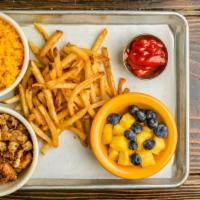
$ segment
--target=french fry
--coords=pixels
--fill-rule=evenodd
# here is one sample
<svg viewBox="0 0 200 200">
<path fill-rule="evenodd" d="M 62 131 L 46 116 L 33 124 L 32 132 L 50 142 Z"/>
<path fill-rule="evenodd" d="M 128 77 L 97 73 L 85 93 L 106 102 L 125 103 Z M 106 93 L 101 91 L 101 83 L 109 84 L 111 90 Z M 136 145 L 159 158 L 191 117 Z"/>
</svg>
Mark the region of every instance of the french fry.
<svg viewBox="0 0 200 200">
<path fill-rule="evenodd" d="M 35 116 L 35 119 L 38 125 L 42 125 L 42 126 L 46 124 L 45 120 L 41 113 L 40 112 L 37 108 L 33 108 L 32 111 L 32 112 Z"/>
<path fill-rule="evenodd" d="M 112 73 L 110 62 L 108 56 L 108 52 L 107 48 L 103 47 L 102 50 L 103 57 L 104 55 L 107 59 L 108 57 L 108 61 L 106 61 L 104 62 L 105 70 L 108 82 L 108 84 L 111 90 L 113 96 L 116 96 L 117 94 L 115 86 L 114 79 Z"/>
<path fill-rule="evenodd" d="M 102 106 L 103 105 L 108 101 L 104 100 L 101 100 L 103 101 L 99 101 L 91 105 L 93 109 L 95 109 Z"/>
<path fill-rule="evenodd" d="M 82 142 L 84 142 L 86 138 L 86 134 L 78 129 L 74 127 L 71 126 L 67 128 L 69 130 L 73 132 L 80 138 Z"/>
<path fill-rule="evenodd" d="M 87 136 L 86 141 L 86 145 L 89 146 L 90 146 L 90 137 L 88 136 L 90 136 L 91 122 L 91 118 L 90 117 L 85 119 L 84 120 L 84 130 Z"/>
<path fill-rule="evenodd" d="M 37 94 L 38 99 L 41 103 L 42 104 L 46 106 L 47 105 L 46 100 L 44 95 L 44 91 L 43 93 L 42 91 Z"/>
<path fill-rule="evenodd" d="M 78 85 L 75 83 L 70 83 L 62 82 L 64 83 L 59 83 L 51 87 L 50 89 L 73 89 Z"/>
<path fill-rule="evenodd" d="M 21 103 L 22 105 L 22 109 L 25 116 L 28 117 L 29 113 L 29 111 L 26 99 L 25 95 L 25 91 L 23 86 L 21 85 L 23 84 L 19 84 L 19 91 Z"/>
<path fill-rule="evenodd" d="M 76 128 L 80 130 L 81 131 L 83 131 L 83 125 L 81 121 L 82 120 L 77 120 L 75 123 Z"/>
<path fill-rule="evenodd" d="M 46 82 L 47 87 L 50 89 L 52 89 L 56 84 L 60 84 L 61 83 L 67 79 L 71 76 L 76 72 L 76 69 L 73 69 L 69 71 L 64 73 L 65 74 L 61 75 L 63 76 L 57 79 Z"/>
<path fill-rule="evenodd" d="M 63 129 L 64 129 L 70 126 L 78 120 L 82 118 L 87 112 L 88 108 L 85 108 L 79 111 L 79 112 L 75 114 L 71 117 L 69 118 L 64 122 L 59 125 L 60 128 Z"/>
<path fill-rule="evenodd" d="M 60 54 L 57 48 L 55 48 L 53 52 L 54 56 L 54 61 L 56 72 L 58 78 L 62 76 L 63 71 L 62 66 L 60 55 Z"/>
<path fill-rule="evenodd" d="M 28 121 L 34 121 L 35 120 L 35 116 L 32 112 L 32 114 L 29 114 L 28 119 Z"/>
<path fill-rule="evenodd" d="M 67 103 L 65 102 L 63 103 L 62 104 L 60 107 L 56 108 L 56 111 L 57 113 L 64 109 L 68 110 Z"/>
<path fill-rule="evenodd" d="M 123 92 L 123 94 L 131 92 L 130 91 L 130 89 L 129 88 L 125 88 Z"/>
<path fill-rule="evenodd" d="M 71 91 L 67 89 L 62 89 L 62 92 L 64 97 L 66 101 L 67 102 L 68 102 L 71 94 Z M 74 101 L 81 109 L 82 107 L 83 109 L 84 105 L 80 99 L 76 96 L 74 99 Z"/>
<path fill-rule="evenodd" d="M 55 102 L 54 100 L 55 107 L 60 107 L 61 103 L 62 105 L 63 98 L 64 98 L 62 93 L 60 89 L 58 92 L 57 90 L 57 93 L 55 97 Z"/>
<path fill-rule="evenodd" d="M 95 89 L 94 84 L 90 84 L 92 85 L 90 86 L 91 88 L 91 92 L 90 90 L 91 94 L 90 92 L 91 96 L 91 99 L 92 103 L 95 103 L 96 101 L 97 96 L 96 98 L 96 93 Z"/>
<path fill-rule="evenodd" d="M 55 107 L 51 91 L 47 89 L 44 89 L 44 95 L 46 99 L 46 102 L 50 115 L 56 124 L 57 124 L 59 123 L 57 115 L 55 108 Z"/>
<path fill-rule="evenodd" d="M 89 91 L 82 91 L 81 94 L 82 95 L 80 95 L 85 107 L 88 107 L 88 112 L 92 118 L 93 116 L 94 118 L 95 113 L 94 109 L 91 107 L 89 99 Z"/>
<path fill-rule="evenodd" d="M 123 92 L 123 86 L 126 82 L 126 79 L 122 78 L 120 78 L 118 85 L 118 94 L 122 94 Z"/>
<path fill-rule="evenodd" d="M 105 78 L 103 75 L 100 79 L 100 90 L 101 98 L 102 100 L 106 100 L 106 89 Z"/>
<path fill-rule="evenodd" d="M 91 49 L 85 48 L 81 48 L 84 52 L 88 54 L 88 56 L 93 56 L 94 54 L 94 53 Z"/>
<path fill-rule="evenodd" d="M 47 134 L 44 133 L 37 125 L 32 122 L 29 122 L 31 125 L 33 129 L 37 135 L 39 137 L 43 140 L 47 142 L 47 143 L 51 145 L 52 143 L 51 138 L 48 137 Z"/>
<path fill-rule="evenodd" d="M 34 25 L 34 26 L 42 36 L 46 42 L 49 38 L 49 35 L 48 34 L 45 30 L 40 24 L 35 22 Z"/>
<path fill-rule="evenodd" d="M 51 145 L 48 143 L 44 143 L 41 148 L 40 151 L 43 155 L 46 155 L 48 151 L 49 150 Z"/>
<path fill-rule="evenodd" d="M 59 121 L 60 121 L 69 116 L 69 113 L 68 108 L 67 110 L 66 108 L 62 110 L 57 114 L 58 116 Z"/>
<path fill-rule="evenodd" d="M 32 94 L 33 96 L 32 91 L 33 90 L 27 89 L 26 89 L 25 94 L 27 104 L 30 111 L 33 109 Z"/>
<path fill-rule="evenodd" d="M 76 86 L 71 95 L 68 102 L 68 106 L 70 114 L 73 115 L 74 111 L 73 110 L 73 105 L 72 105 L 74 101 L 75 96 L 79 93 L 80 93 L 80 91 L 89 85 L 93 82 L 100 78 L 102 78 L 100 77 L 104 74 L 103 73 L 99 73 L 98 75 L 93 76 L 88 79 L 87 79 L 78 85 Z"/>
<path fill-rule="evenodd" d="M 26 88 L 27 86 L 28 81 L 32 73 L 32 72 L 31 68 L 30 63 L 25 74 L 23 78 L 22 83 L 23 87 Z"/>
<path fill-rule="evenodd" d="M 85 70 L 85 77 L 86 79 L 90 77 L 91 73 L 91 64 L 89 56 L 88 57 L 87 53 L 83 52 L 85 51 L 83 50 L 82 49 L 75 46 L 71 46 L 71 48 L 72 52 L 76 54 L 80 57 L 85 61 L 85 68 L 84 66 Z"/>
<path fill-rule="evenodd" d="M 35 78 L 38 82 L 39 83 L 45 84 L 43 83 L 45 83 L 44 76 L 43 78 L 42 74 L 37 66 L 34 62 L 34 61 L 29 62 L 31 63 L 31 69 L 33 74 Z"/>
<path fill-rule="evenodd" d="M 65 69 L 69 68 L 70 66 L 71 65 L 68 65 L 77 59 L 77 55 L 73 53 L 71 53 L 67 55 L 61 62 L 61 66 Z"/>
<path fill-rule="evenodd" d="M 55 80 L 57 76 L 57 74 L 55 69 L 54 67 L 51 71 L 50 69 L 49 75 L 51 79 L 51 80 Z"/>
<path fill-rule="evenodd" d="M 97 52 L 100 47 L 102 44 L 106 36 L 108 31 L 106 30 L 108 29 L 103 29 L 103 31 L 101 31 L 101 32 L 95 41 L 92 47 L 92 51 L 95 52 Z"/>
<path fill-rule="evenodd" d="M 98 62 L 94 61 L 93 65 L 91 66 L 93 74 L 97 74 L 99 72 L 103 72 L 101 71 L 103 70 L 99 71 L 99 66 Z"/>
<path fill-rule="evenodd" d="M 86 134 L 89 135 L 90 134 L 91 122 L 91 118 L 88 118 L 84 119 L 84 129 Z"/>
<path fill-rule="evenodd" d="M 1 103 L 8 104 L 12 104 L 18 102 L 20 100 L 20 96 L 18 95 L 16 95 L 9 98 L 5 99 L 1 101 L 0 102 Z"/>
<path fill-rule="evenodd" d="M 37 107 L 41 104 L 37 97 L 33 95 L 33 103 L 34 107 Z"/>
<path fill-rule="evenodd" d="M 46 125 L 42 126 L 41 127 L 41 128 L 44 132 L 49 131 L 49 127 Z M 48 133 L 48 135 L 49 135 L 49 134 Z"/>
<path fill-rule="evenodd" d="M 31 41 L 29 41 L 29 46 L 31 50 L 33 53 L 33 54 L 38 55 L 39 51 L 40 51 L 39 47 L 38 47 Z"/>
<path fill-rule="evenodd" d="M 54 147 L 58 147 L 58 131 L 54 123 L 51 119 L 47 111 L 43 105 L 40 105 L 38 108 L 46 121 L 46 122 L 48 125 L 51 133 L 52 139 L 52 144 Z"/>
<path fill-rule="evenodd" d="M 34 83 L 33 85 L 32 83 L 32 88 L 38 88 L 43 89 L 47 89 L 45 84 L 39 83 Z"/>
<path fill-rule="evenodd" d="M 61 31 L 57 31 L 59 30 L 55 31 L 53 35 L 51 35 L 43 47 L 40 51 L 39 55 L 40 57 L 44 57 L 47 53 L 55 44 L 61 37 L 63 34 L 63 32 Z"/>
</svg>

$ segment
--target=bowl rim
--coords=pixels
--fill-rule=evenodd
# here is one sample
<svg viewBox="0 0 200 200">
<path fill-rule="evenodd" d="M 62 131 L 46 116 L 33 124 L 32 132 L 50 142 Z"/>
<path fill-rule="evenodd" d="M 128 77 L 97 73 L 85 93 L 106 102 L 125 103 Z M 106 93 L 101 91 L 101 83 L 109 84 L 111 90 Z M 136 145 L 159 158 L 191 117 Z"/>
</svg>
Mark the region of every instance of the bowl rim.
<svg viewBox="0 0 200 200">
<path fill-rule="evenodd" d="M 19 35 L 21 39 L 24 49 L 24 58 L 22 67 L 20 72 L 16 78 L 16 79 L 9 87 L 4 89 L 1 91 L 0 92 L 0 97 L 1 97 L 7 94 L 13 90 L 20 82 L 25 74 L 26 71 L 28 67 L 29 61 L 29 48 L 27 39 L 22 29 L 16 21 L 9 16 L 5 14 L 2 12 L 0 12 L 0 19 L 4 20 L 8 23 L 13 26 Z"/>
<path fill-rule="evenodd" d="M 36 168 L 38 162 L 39 150 L 37 138 L 35 133 L 31 126 L 28 122 L 22 115 L 15 111 L 10 108 L 0 106 L 0 113 L 6 113 L 12 116 L 13 116 L 19 120 L 26 128 L 27 129 L 32 141 L 33 147 L 33 159 L 31 165 L 25 170 L 28 170 L 26 174 L 25 174 L 21 180 L 18 180 L 18 182 L 9 188 L 4 190 L 3 192 L 0 192 L 0 197 L 10 194 L 16 191 L 22 187 L 23 185 L 27 183 L 27 182 L 31 177 Z M 4 185 L 6 185 L 5 183 Z M 1 184 L 0 186 L 1 188 Z"/>
<path fill-rule="evenodd" d="M 115 175 L 122 178 L 129 179 L 143 179 L 151 176 L 157 173 L 166 166 L 169 161 L 173 155 L 176 149 L 178 135 L 177 132 L 177 128 L 174 120 L 171 114 L 163 103 L 159 100 L 147 94 L 134 92 L 134 93 L 123 94 L 116 97 L 115 97 L 106 103 L 97 113 L 93 121 L 90 134 L 90 142 L 92 150 L 96 158 L 105 169 L 114 175 Z M 125 101 L 130 101 L 130 98 L 143 98 L 150 99 L 156 103 L 156 105 L 163 109 L 163 112 L 166 112 L 167 117 L 169 118 L 168 124 L 168 126 L 170 122 L 170 130 L 173 130 L 173 135 L 172 133 L 170 137 L 174 138 L 169 140 L 171 147 L 165 149 L 166 153 L 169 156 L 165 158 L 166 159 L 162 158 L 162 163 L 158 163 L 161 165 L 155 165 L 147 170 L 145 171 L 145 167 L 140 169 L 146 172 L 145 173 L 134 175 L 129 172 L 125 171 L 125 167 L 116 164 L 114 165 L 112 161 L 109 160 L 107 156 L 104 155 L 102 147 L 103 146 L 100 141 L 100 136 L 101 132 L 99 131 L 98 130 L 103 122 L 106 114 L 108 114 L 109 107 L 113 104 L 113 103 L 118 101 L 118 105 L 115 107 L 119 106 L 119 99 Z M 163 117 L 163 115 L 160 116 Z"/>
</svg>

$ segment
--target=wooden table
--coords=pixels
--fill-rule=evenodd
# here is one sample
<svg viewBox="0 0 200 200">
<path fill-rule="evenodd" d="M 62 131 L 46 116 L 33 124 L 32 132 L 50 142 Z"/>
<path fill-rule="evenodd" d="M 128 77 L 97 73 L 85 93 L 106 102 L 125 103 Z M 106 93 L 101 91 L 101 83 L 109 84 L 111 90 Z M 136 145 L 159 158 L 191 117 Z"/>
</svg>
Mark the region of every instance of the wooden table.
<svg viewBox="0 0 200 200">
<path fill-rule="evenodd" d="M 179 12 L 185 15 L 189 23 L 190 29 L 190 98 L 191 103 L 190 114 L 190 120 L 191 124 L 190 133 L 190 162 L 191 160 L 190 169 L 190 176 L 183 186 L 173 189 L 140 190 L 124 190 L 102 191 L 60 191 L 56 190 L 52 191 L 20 191 L 1 199 L 56 199 L 125 199 L 200 199 L 200 124 L 200 91 L 198 92 L 200 85 L 200 24 L 200 0 L 134 0 L 60 0 L 47 0 L 43 1 L 35 0 L 0 0 L 0 9 L 21 9 L 25 10 L 32 9 L 48 9 L 72 10 L 76 9 L 81 10 L 107 10 L 105 9 L 114 10 L 153 10 L 158 11 L 167 10 L 171 10 Z"/>
</svg>

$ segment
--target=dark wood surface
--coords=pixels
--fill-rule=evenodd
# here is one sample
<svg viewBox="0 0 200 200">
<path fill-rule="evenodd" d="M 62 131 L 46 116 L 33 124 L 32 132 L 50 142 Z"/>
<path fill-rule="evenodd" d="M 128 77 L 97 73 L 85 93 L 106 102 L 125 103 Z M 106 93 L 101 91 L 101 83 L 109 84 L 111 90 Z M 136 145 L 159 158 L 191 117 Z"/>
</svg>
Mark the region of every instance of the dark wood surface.
<svg viewBox="0 0 200 200">
<path fill-rule="evenodd" d="M 190 102 L 190 123 L 191 121 L 190 136 L 191 141 L 190 150 L 190 176 L 183 186 L 173 189 L 139 190 L 124 190 L 102 191 L 61 191 L 57 190 L 51 191 L 19 191 L 2 199 L 52 199 L 56 200 L 61 199 L 200 199 L 200 52 L 200 0 L 144 0 L 69 0 L 47 0 L 43 1 L 35 0 L 0 0 L 0 9 L 21 9 L 25 10 L 34 9 L 48 9 L 76 10 L 74 9 L 83 10 L 99 10 L 103 9 L 104 10 L 108 9 L 113 10 L 124 10 L 128 9 L 133 10 L 171 10 L 179 12 L 185 15 L 189 23 L 190 29 Z"/>
</svg>

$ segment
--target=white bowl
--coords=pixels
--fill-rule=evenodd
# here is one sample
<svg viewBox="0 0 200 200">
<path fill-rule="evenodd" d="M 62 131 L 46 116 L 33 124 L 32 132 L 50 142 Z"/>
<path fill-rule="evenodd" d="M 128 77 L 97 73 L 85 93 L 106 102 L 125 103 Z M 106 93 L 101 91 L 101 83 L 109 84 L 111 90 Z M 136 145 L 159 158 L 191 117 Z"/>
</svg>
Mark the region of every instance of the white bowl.
<svg viewBox="0 0 200 200">
<path fill-rule="evenodd" d="M 33 158 L 32 162 L 28 168 L 19 175 L 16 181 L 11 182 L 4 184 L 0 184 L 0 196 L 4 196 L 12 193 L 19 189 L 29 180 L 33 173 L 36 167 L 38 161 L 38 157 L 39 151 L 37 138 L 34 131 L 31 126 L 28 122 L 23 116 L 9 108 L 1 107 L 0 108 L 0 113 L 6 113 L 11 115 L 18 119 L 27 129 L 30 135 L 33 145 Z"/>
<path fill-rule="evenodd" d="M 21 71 L 17 77 L 15 81 L 12 85 L 7 88 L 3 89 L 5 90 L 0 91 L 0 97 L 1 97 L 9 93 L 10 92 L 19 84 L 23 77 L 28 67 L 29 59 L 29 48 L 27 39 L 22 29 L 12 18 L 7 15 L 4 14 L 0 12 L 0 18 L 4 20 L 14 27 L 15 29 L 19 35 L 23 44 L 24 50 L 24 58 L 22 67 Z"/>
</svg>

